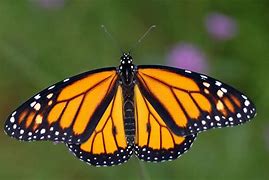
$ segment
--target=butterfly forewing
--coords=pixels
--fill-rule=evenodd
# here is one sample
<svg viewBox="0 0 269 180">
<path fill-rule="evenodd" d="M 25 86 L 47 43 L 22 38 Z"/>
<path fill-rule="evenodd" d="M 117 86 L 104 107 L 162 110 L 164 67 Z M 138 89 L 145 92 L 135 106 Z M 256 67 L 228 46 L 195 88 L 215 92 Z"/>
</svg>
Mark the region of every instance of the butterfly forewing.
<svg viewBox="0 0 269 180">
<path fill-rule="evenodd" d="M 5 132 L 12 137 L 21 140 L 29 141 L 36 140 L 47 140 L 77 143 L 84 141 L 88 138 L 98 122 L 106 108 L 116 92 L 116 84 L 117 76 L 115 68 L 107 68 L 86 72 L 81 74 L 64 80 L 44 90 L 28 100 L 11 114 L 5 124 Z"/>
<path fill-rule="evenodd" d="M 145 161 L 150 161 L 157 162 L 161 161 L 172 160 L 178 158 L 190 148 L 193 142 L 196 137 L 196 134 L 190 135 L 184 137 L 176 134 L 171 131 L 167 126 L 164 121 L 146 98 L 142 94 L 140 90 L 136 84 L 134 92 L 135 90 L 135 97 L 134 101 L 135 103 L 136 131 L 135 140 L 135 153 L 137 157 Z"/>
<path fill-rule="evenodd" d="M 255 108 L 253 104 L 245 95 L 231 87 L 219 81 L 204 75 L 186 70 L 178 69 L 170 67 L 160 66 L 138 66 L 137 79 L 139 87 L 143 95 L 145 96 L 167 125 L 174 133 L 184 136 L 197 133 L 209 129 L 219 127 L 233 126 L 244 123 L 255 116 Z"/>
<path fill-rule="evenodd" d="M 75 153 L 75 156 L 82 160 L 91 165 L 100 166 L 110 166 L 120 164 L 128 160 L 132 154 L 132 147 L 127 145 L 124 128 L 123 115 L 123 111 L 122 107 L 123 103 L 122 92 L 121 86 L 119 86 L 116 94 L 111 101 L 102 116 L 90 137 L 82 144 L 67 144 L 71 152 Z"/>
</svg>

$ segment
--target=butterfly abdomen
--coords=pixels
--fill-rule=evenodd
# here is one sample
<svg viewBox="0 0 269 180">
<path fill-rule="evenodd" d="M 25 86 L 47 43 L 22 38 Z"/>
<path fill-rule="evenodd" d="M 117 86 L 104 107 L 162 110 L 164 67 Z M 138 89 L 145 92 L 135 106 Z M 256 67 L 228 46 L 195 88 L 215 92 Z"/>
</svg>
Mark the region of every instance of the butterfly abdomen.
<svg viewBox="0 0 269 180">
<path fill-rule="evenodd" d="M 124 125 L 125 133 L 128 144 L 130 144 L 130 145 L 134 143 L 135 130 L 135 126 L 134 109 L 134 105 L 133 96 L 134 98 L 133 89 L 134 89 L 132 85 L 126 87 L 123 87 L 124 101 L 124 107 L 123 105 L 124 111 Z M 129 87 L 131 86 L 131 88 Z"/>
</svg>

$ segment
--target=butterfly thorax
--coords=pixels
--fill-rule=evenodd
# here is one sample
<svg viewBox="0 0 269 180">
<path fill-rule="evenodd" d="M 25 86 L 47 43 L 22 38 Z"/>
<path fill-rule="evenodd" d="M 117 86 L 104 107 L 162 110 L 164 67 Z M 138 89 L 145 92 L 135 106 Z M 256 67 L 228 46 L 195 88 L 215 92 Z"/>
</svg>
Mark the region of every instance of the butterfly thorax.
<svg viewBox="0 0 269 180">
<path fill-rule="evenodd" d="M 124 85 L 128 85 L 126 86 L 133 84 L 134 74 L 135 70 L 135 66 L 132 63 L 132 58 L 129 53 L 123 53 L 123 54 L 120 61 L 121 63 L 118 69 L 118 73 L 120 74 L 120 79 L 121 77 L 120 82 Z"/>
<path fill-rule="evenodd" d="M 134 79 L 135 67 L 132 63 L 132 58 L 130 54 L 124 53 L 121 58 L 121 63 L 118 69 L 118 71 L 120 78 L 120 83 L 123 89 L 123 110 L 125 135 L 128 143 L 129 145 L 133 145 L 134 142 L 135 130 L 134 107 Z"/>
</svg>

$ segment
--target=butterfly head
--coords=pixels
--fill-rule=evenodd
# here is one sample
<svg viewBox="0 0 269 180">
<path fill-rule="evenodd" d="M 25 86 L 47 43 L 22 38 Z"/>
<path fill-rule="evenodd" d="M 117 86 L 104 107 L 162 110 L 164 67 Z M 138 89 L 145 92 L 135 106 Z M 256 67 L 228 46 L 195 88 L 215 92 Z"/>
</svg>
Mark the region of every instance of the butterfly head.
<svg viewBox="0 0 269 180">
<path fill-rule="evenodd" d="M 131 55 L 129 54 L 131 53 L 123 53 L 123 54 L 120 59 L 121 66 L 122 65 L 129 65 L 127 64 L 132 65 L 132 60 L 133 60 Z"/>
<path fill-rule="evenodd" d="M 119 74 L 121 75 L 121 79 L 124 84 L 126 85 L 130 85 L 133 81 L 134 74 L 135 68 L 135 67 L 132 62 L 133 62 L 132 55 L 131 57 L 130 53 L 123 53 L 123 54 L 120 59 L 120 63 L 121 63 L 118 69 Z"/>
</svg>

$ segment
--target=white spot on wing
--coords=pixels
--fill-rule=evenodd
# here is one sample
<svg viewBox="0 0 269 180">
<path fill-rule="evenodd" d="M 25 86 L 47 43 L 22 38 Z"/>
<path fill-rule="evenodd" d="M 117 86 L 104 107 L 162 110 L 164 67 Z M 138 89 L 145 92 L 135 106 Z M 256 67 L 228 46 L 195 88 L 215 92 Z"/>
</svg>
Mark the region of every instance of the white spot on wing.
<svg viewBox="0 0 269 180">
<path fill-rule="evenodd" d="M 40 94 L 38 94 L 33 98 L 37 100 L 40 99 L 41 95 L 40 97 Z"/>
<path fill-rule="evenodd" d="M 207 76 L 203 75 L 199 75 L 202 77 L 200 78 L 207 79 Z"/>
<path fill-rule="evenodd" d="M 218 89 L 217 94 L 221 99 L 223 96 L 223 91 L 219 90 Z"/>
<path fill-rule="evenodd" d="M 218 81 L 217 82 L 216 80 L 215 85 L 220 86 L 222 85 L 222 83 Z"/>
<path fill-rule="evenodd" d="M 53 95 L 53 93 L 51 93 L 47 95 L 47 99 L 50 99 Z"/>
<path fill-rule="evenodd" d="M 36 103 L 36 101 L 33 101 L 30 105 L 30 107 L 34 107 Z"/>
<path fill-rule="evenodd" d="M 247 100 L 245 100 L 244 104 L 246 105 L 244 106 L 249 106 L 250 104 L 251 103 Z"/>
<path fill-rule="evenodd" d="M 187 73 L 191 73 L 191 71 L 187 70 L 184 71 Z"/>
<path fill-rule="evenodd" d="M 225 93 L 227 93 L 227 89 L 226 89 L 222 87 L 221 90 L 222 91 Z"/>
<path fill-rule="evenodd" d="M 40 134 L 44 134 L 46 131 L 47 130 L 43 129 L 40 131 Z"/>
<path fill-rule="evenodd" d="M 12 114 L 12 116 L 15 116 L 16 112 L 15 110 Z"/>
<path fill-rule="evenodd" d="M 246 100 L 247 100 L 247 97 L 244 95 L 241 96 Z"/>
<path fill-rule="evenodd" d="M 215 116 L 215 119 L 216 121 L 220 121 L 220 117 L 219 116 Z"/>
<path fill-rule="evenodd" d="M 63 81 L 64 82 L 66 82 L 70 80 L 69 78 L 68 78 Z"/>
<path fill-rule="evenodd" d="M 41 106 L 40 102 L 39 104 L 38 102 L 34 107 L 35 110 L 38 111 L 40 110 Z"/>
<path fill-rule="evenodd" d="M 203 82 L 203 85 L 206 87 L 210 87 L 210 84 L 206 82 Z"/>
<path fill-rule="evenodd" d="M 54 85 L 48 88 L 48 90 L 50 90 L 54 88 L 56 86 Z"/>
<path fill-rule="evenodd" d="M 15 122 L 15 118 L 13 117 L 11 117 L 10 120 L 11 123 L 14 123 Z"/>
</svg>

